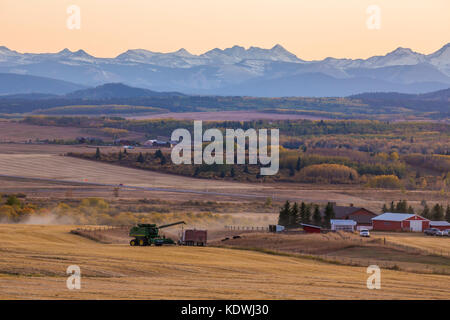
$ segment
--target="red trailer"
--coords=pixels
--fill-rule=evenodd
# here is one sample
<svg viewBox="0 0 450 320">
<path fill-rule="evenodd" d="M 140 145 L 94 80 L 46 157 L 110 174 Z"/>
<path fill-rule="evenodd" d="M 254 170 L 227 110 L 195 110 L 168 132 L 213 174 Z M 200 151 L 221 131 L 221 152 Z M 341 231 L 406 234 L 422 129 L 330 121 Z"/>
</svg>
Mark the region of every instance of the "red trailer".
<svg viewBox="0 0 450 320">
<path fill-rule="evenodd" d="M 182 245 L 195 246 L 205 246 L 207 242 L 207 230 L 188 229 L 183 231 L 181 242 Z"/>
<path fill-rule="evenodd" d="M 319 226 L 312 225 L 308 224 L 304 224 L 302 223 L 303 230 L 307 233 L 321 233 L 321 227 Z"/>
</svg>

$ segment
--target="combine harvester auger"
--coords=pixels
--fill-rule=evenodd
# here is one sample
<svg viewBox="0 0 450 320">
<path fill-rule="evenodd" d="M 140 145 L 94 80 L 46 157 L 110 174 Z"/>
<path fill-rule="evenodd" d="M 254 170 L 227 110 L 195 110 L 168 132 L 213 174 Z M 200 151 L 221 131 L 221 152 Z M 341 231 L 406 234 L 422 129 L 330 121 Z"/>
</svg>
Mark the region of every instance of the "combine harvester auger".
<svg viewBox="0 0 450 320">
<path fill-rule="evenodd" d="M 160 246 L 166 244 L 176 244 L 173 240 L 164 236 L 162 238 L 159 233 L 159 229 L 165 228 L 181 224 L 185 224 L 184 220 L 174 223 L 158 226 L 155 224 L 139 224 L 135 226 L 130 229 L 129 236 L 135 238 L 130 241 L 130 246 L 147 246 L 151 245 Z"/>
</svg>

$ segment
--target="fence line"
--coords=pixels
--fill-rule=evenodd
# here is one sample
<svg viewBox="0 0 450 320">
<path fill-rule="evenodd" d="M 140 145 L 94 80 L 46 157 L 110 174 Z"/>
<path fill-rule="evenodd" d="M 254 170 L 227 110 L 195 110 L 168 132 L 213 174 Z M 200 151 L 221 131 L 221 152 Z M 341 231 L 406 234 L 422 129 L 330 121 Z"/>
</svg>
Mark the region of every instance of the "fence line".
<svg viewBox="0 0 450 320">
<path fill-rule="evenodd" d="M 269 229 L 268 227 L 260 226 L 238 226 L 230 225 L 226 225 L 223 227 L 227 230 L 242 231 L 268 231 Z"/>
</svg>

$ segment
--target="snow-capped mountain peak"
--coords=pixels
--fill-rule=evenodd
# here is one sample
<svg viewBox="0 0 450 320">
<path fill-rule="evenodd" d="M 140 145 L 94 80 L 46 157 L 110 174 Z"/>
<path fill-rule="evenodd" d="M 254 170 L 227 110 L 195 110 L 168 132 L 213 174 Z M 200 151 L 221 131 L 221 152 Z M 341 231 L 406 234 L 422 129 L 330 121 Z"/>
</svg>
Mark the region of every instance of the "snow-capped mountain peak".
<svg viewBox="0 0 450 320">
<path fill-rule="evenodd" d="M 267 49 L 255 46 L 247 47 L 236 45 L 224 49 L 216 48 L 199 55 L 190 53 L 185 49 L 164 53 L 138 49 L 127 50 L 113 58 L 97 58 L 82 50 L 72 51 L 67 48 L 55 53 L 19 53 L 0 45 L 0 64 L 1 72 L 27 74 L 60 79 L 86 85 L 97 85 L 109 82 L 122 82 L 129 85 L 163 91 L 178 91 L 192 93 L 234 94 L 295 95 L 305 88 L 302 94 L 317 94 L 338 95 L 361 91 L 380 90 L 423 92 L 445 88 L 450 85 L 450 42 L 432 54 L 425 55 L 403 47 L 399 47 L 384 55 L 374 56 L 367 59 L 344 59 L 330 58 L 314 61 L 303 61 L 279 44 Z"/>
</svg>

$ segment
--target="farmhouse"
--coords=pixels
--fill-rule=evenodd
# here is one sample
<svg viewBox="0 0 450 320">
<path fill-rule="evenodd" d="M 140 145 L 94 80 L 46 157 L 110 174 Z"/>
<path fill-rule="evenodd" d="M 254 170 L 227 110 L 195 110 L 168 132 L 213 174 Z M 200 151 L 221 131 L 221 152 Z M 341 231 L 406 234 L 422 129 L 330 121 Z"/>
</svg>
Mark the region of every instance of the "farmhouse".
<svg viewBox="0 0 450 320">
<path fill-rule="evenodd" d="M 421 232 L 425 229 L 430 227 L 430 221 L 425 218 L 415 214 L 401 213 L 384 213 L 372 219 L 373 226 L 373 230 L 392 231 L 408 231 Z"/>
<path fill-rule="evenodd" d="M 357 223 L 355 222 L 357 221 L 346 219 L 332 219 L 330 220 L 331 226 L 331 230 L 338 231 L 346 231 L 353 232 L 355 229 Z"/>
<path fill-rule="evenodd" d="M 159 136 L 158 135 L 157 139 L 151 139 L 144 142 L 143 145 L 145 147 L 172 147 L 178 143 L 178 141 L 169 140 L 167 137 Z"/>
<path fill-rule="evenodd" d="M 361 207 L 356 207 L 351 204 L 350 206 L 338 206 L 333 203 L 333 209 L 335 214 L 335 218 L 339 220 L 352 220 L 356 222 L 356 229 L 365 228 L 371 228 L 372 224 L 372 220 L 370 220 L 378 215 L 373 212 Z M 322 209 L 321 215 L 324 216 L 324 209 Z"/>
<path fill-rule="evenodd" d="M 432 228 L 436 228 L 440 230 L 445 230 L 450 229 L 450 223 L 446 221 L 430 221 L 430 227 Z"/>
</svg>

